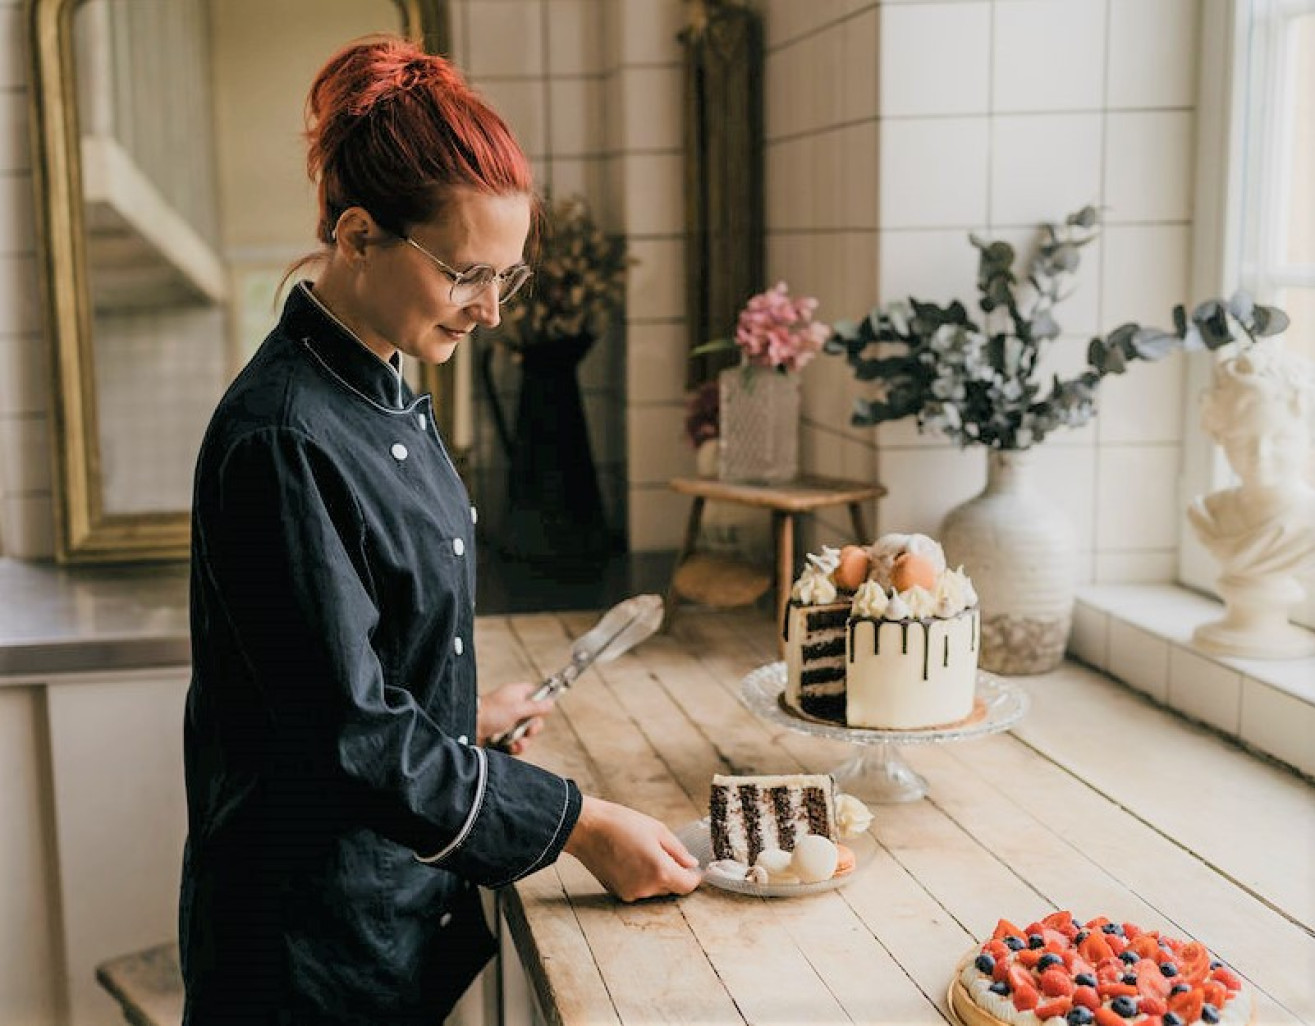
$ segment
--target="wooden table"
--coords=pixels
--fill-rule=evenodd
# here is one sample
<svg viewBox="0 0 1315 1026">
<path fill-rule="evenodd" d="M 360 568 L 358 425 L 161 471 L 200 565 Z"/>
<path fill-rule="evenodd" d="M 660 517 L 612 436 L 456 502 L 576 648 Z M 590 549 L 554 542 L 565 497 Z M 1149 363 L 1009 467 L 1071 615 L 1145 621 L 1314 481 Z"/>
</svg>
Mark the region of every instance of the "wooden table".
<svg viewBox="0 0 1315 1026">
<path fill-rule="evenodd" d="M 668 481 L 671 490 L 693 497 L 685 536 L 673 570 L 673 582 L 667 594 L 665 629 L 670 627 L 680 600 L 674 585 L 674 571 L 694 552 L 699 534 L 703 510 L 708 499 L 765 509 L 771 512 L 776 555 L 775 605 L 778 623 L 783 622 L 784 611 L 794 579 L 796 517 L 843 504 L 848 507 L 855 543 L 868 544 L 873 540 L 868 534 L 861 504 L 883 496 L 887 490 L 882 485 L 806 475 L 792 482 L 770 485 L 728 482 L 705 477 L 677 478 Z"/>
<path fill-rule="evenodd" d="M 1033 708 L 1012 732 L 968 743 L 910 746 L 905 757 L 931 783 L 928 799 L 875 808 L 876 858 L 840 890 L 800 899 L 756 899 L 703 887 L 690 896 L 625 906 L 616 902 L 570 856 L 502 893 L 503 912 L 546 1022 L 572 1025 L 754 1022 L 942 1024 L 948 1019 L 945 995 L 956 961 L 1003 916 L 1021 924 L 1059 907 L 1086 918 L 1102 914 L 1201 939 L 1257 988 L 1257 1024 L 1315 1022 L 1315 786 L 1258 759 L 1091 671 L 1070 664 L 1049 675 L 1023 679 Z M 705 814 L 709 781 L 716 772 L 827 771 L 849 755 L 848 746 L 780 730 L 758 720 L 737 699 L 742 675 L 775 656 L 774 624 L 761 614 L 740 610 L 684 617 L 669 634 L 581 677 L 530 754 L 536 761 L 576 779 L 585 791 L 631 804 L 678 828 Z M 561 664 L 571 638 L 595 622 L 596 614 L 538 615 L 476 621 L 482 682 L 535 678 Z"/>
</svg>

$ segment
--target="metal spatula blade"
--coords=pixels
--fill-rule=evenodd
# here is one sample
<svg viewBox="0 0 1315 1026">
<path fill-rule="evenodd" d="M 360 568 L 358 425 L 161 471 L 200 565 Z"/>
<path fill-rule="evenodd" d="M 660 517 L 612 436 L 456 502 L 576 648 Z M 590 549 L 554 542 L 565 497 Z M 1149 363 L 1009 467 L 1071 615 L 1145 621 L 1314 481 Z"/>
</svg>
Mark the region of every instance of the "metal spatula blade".
<svg viewBox="0 0 1315 1026">
<path fill-rule="evenodd" d="M 663 616 L 663 599 L 657 594 L 643 594 L 626 599 L 609 610 L 596 625 L 574 642 L 571 649 L 571 662 L 544 680 L 532 696 L 534 700 L 553 698 L 569 687 L 580 674 L 594 663 L 605 663 L 615 659 L 652 635 L 661 624 Z M 510 730 L 490 740 L 488 746 L 508 751 L 512 743 L 523 737 L 533 719 L 525 719 Z"/>
</svg>

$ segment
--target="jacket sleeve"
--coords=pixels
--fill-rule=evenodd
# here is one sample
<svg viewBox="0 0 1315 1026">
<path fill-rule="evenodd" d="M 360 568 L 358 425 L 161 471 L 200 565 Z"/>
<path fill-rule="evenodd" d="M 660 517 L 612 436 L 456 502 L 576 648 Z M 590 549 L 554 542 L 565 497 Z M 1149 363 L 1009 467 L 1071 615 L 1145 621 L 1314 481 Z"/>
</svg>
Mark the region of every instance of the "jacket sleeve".
<svg viewBox="0 0 1315 1026">
<path fill-rule="evenodd" d="M 204 569 L 250 680 L 262 723 L 256 756 L 268 790 L 285 808 L 312 810 L 347 829 L 360 824 L 412 849 L 423 859 L 485 886 L 501 886 L 554 861 L 580 815 L 581 796 L 574 783 L 504 754 L 487 751 L 448 736 L 404 688 L 388 680 L 371 640 L 380 620 L 372 582 L 365 519 L 333 460 L 299 431 L 271 427 L 248 434 L 232 445 L 199 488 L 196 527 Z"/>
</svg>

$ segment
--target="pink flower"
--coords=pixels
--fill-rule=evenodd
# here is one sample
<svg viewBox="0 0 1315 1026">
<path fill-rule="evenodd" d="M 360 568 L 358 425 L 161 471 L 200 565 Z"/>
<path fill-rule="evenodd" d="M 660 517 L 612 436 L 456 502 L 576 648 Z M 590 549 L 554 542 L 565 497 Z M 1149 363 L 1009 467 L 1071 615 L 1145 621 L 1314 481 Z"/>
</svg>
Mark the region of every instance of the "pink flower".
<svg viewBox="0 0 1315 1026">
<path fill-rule="evenodd" d="M 785 372 L 797 371 L 807 364 L 822 348 L 831 331 L 827 324 L 812 319 L 819 302 L 813 297 L 790 298 L 786 282 L 778 282 L 774 287 L 749 299 L 738 318 L 735 339 L 741 348 L 744 361 L 752 365 L 772 368 Z"/>
</svg>

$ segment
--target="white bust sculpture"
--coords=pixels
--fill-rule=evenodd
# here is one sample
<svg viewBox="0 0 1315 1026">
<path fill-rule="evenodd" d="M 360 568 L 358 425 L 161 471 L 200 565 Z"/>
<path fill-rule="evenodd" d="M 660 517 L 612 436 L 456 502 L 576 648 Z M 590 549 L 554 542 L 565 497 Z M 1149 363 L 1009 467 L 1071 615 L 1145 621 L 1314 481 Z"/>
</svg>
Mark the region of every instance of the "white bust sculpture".
<svg viewBox="0 0 1315 1026">
<path fill-rule="evenodd" d="M 1312 412 L 1315 408 L 1315 368 L 1309 360 L 1284 351 L 1276 342 L 1264 341 L 1216 365 L 1212 384 L 1203 397 L 1202 426 L 1222 447 L 1241 484 L 1194 499 L 1188 509 L 1189 520 L 1200 541 L 1222 563 L 1219 590 L 1227 606 L 1224 619 L 1199 627 L 1194 638 L 1200 646 L 1225 654 L 1263 658 L 1294 658 L 1315 653 L 1315 635 L 1289 623 L 1290 609 L 1304 594 L 1295 577 L 1315 570 L 1315 488 L 1310 484 Z"/>
</svg>

